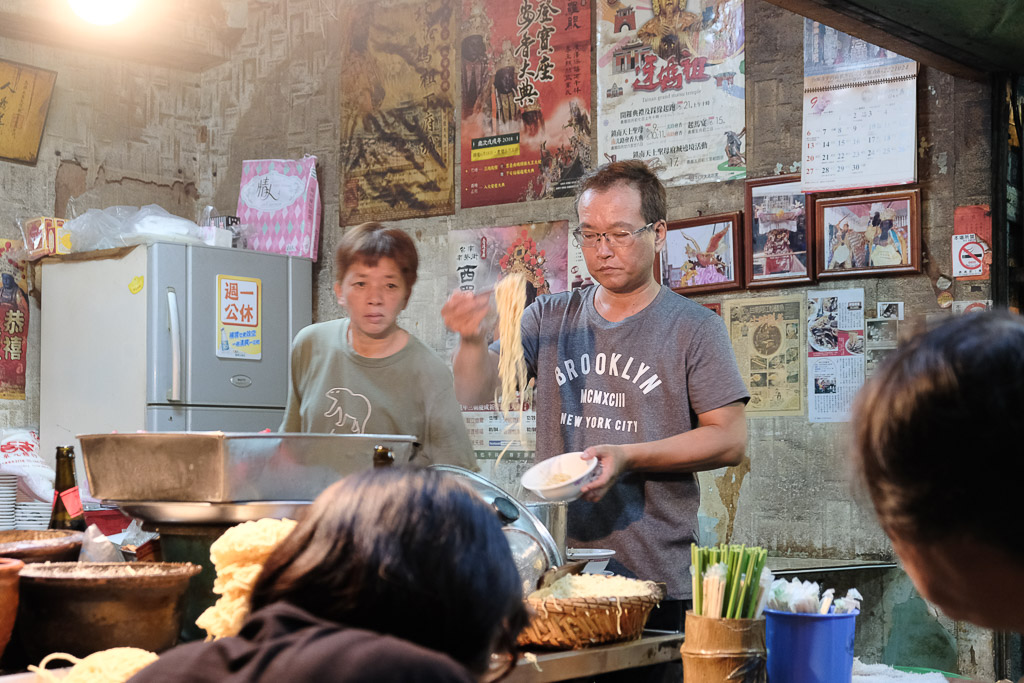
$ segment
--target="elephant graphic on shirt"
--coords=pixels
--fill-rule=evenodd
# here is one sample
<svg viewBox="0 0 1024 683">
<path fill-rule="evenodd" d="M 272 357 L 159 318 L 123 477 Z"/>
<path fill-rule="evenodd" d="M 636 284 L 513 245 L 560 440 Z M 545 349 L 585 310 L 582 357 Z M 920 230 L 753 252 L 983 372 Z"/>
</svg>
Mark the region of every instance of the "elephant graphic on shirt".
<svg viewBox="0 0 1024 683">
<path fill-rule="evenodd" d="M 364 433 L 366 424 L 372 411 L 370 402 L 364 395 L 355 393 L 344 387 L 332 388 L 325 394 L 332 402 L 330 408 L 323 414 L 327 418 L 336 418 L 335 426 L 330 433 Z"/>
</svg>

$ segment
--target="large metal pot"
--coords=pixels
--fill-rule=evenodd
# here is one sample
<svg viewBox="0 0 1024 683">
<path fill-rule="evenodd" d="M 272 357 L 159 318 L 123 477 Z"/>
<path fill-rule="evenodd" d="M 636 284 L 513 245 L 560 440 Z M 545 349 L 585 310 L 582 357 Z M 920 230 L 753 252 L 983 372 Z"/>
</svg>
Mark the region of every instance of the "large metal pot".
<svg viewBox="0 0 1024 683">
<path fill-rule="evenodd" d="M 519 501 L 495 484 L 479 474 L 460 467 L 448 465 L 431 465 L 430 468 L 458 478 L 471 487 L 487 504 L 491 505 L 502 522 L 504 532 L 522 581 L 524 596 L 536 589 L 538 580 L 548 569 L 562 565 L 564 555 L 543 524 Z M 564 536 L 561 544 L 564 551 Z"/>
<path fill-rule="evenodd" d="M 537 501 L 523 500 L 523 504 L 529 512 L 533 514 L 548 531 L 553 539 L 561 557 L 566 559 L 567 529 L 567 510 L 568 502 L 544 501 Z"/>
</svg>

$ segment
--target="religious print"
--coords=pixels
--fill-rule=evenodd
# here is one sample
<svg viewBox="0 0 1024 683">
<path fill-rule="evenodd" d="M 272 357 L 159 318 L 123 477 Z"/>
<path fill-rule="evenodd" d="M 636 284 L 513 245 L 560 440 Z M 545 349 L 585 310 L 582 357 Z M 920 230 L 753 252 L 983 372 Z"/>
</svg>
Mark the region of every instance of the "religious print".
<svg viewBox="0 0 1024 683">
<path fill-rule="evenodd" d="M 799 173 L 780 176 L 746 180 L 746 189 L 744 237 L 746 260 L 746 284 L 747 288 L 807 283 L 812 282 L 814 261 L 813 199 L 801 192 Z"/>
<path fill-rule="evenodd" d="M 655 165 L 663 182 L 669 186 L 717 182 L 741 178 L 746 176 L 744 12 L 743 0 L 661 0 L 632 4 L 619 0 L 604 0 L 599 4 L 597 36 L 598 155 L 601 163 L 617 160 L 642 159 Z"/>
<path fill-rule="evenodd" d="M 527 306 L 539 295 L 568 290 L 567 276 L 568 250 L 568 220 L 499 227 L 492 227 L 449 232 L 449 289 L 473 292 L 491 291 L 499 280 L 510 273 L 522 272 L 527 278 Z"/>
<path fill-rule="evenodd" d="M 454 120 L 455 85 L 453 79 L 458 0 L 386 0 L 379 2 L 346 3 L 342 21 L 342 63 L 346 65 L 341 74 L 340 224 L 350 225 L 372 220 L 380 221 L 453 214 L 455 205 L 454 178 L 455 131 Z"/>
<path fill-rule="evenodd" d="M 574 195 L 581 177 L 592 168 L 590 0 L 463 0 L 461 42 L 461 206 L 474 207 Z"/>
<path fill-rule="evenodd" d="M 817 241 L 817 278 L 824 278 L 919 272 L 922 261 L 920 203 L 920 189 L 907 190 L 818 199 L 815 203 Z"/>
<path fill-rule="evenodd" d="M 27 349 L 27 341 L 29 326 L 29 306 L 24 268 L 19 261 L 13 257 L 13 253 L 23 248 L 21 241 L 0 240 L 0 306 L 0 399 L 25 400 Z"/>
</svg>

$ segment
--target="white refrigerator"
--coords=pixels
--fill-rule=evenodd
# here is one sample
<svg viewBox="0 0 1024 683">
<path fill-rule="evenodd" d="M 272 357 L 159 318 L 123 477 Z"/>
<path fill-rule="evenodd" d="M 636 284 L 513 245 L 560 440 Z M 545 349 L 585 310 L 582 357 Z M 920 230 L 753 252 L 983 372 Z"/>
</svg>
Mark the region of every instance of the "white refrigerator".
<svg viewBox="0 0 1024 683">
<path fill-rule="evenodd" d="M 147 431 L 258 431 L 279 428 L 286 402 L 291 341 L 299 329 L 311 323 L 312 297 L 311 261 L 304 259 L 244 250 L 156 242 L 102 257 L 46 262 L 42 265 L 40 443 L 42 456 L 52 461 L 57 445 L 75 444 L 79 486 L 89 495 L 76 434 Z"/>
</svg>

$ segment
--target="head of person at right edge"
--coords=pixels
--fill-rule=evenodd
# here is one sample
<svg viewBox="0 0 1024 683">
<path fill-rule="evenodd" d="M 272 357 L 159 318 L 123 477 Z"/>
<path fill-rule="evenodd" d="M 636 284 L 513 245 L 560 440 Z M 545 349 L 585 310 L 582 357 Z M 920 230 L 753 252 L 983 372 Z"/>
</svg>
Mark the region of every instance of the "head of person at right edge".
<svg viewBox="0 0 1024 683">
<path fill-rule="evenodd" d="M 664 187 L 652 169 L 642 161 L 631 160 L 608 163 L 598 168 L 582 181 L 575 202 L 579 226 L 573 231 L 574 240 L 581 246 L 588 270 L 597 283 L 611 292 L 625 294 L 642 290 L 655 282 L 654 265 L 656 255 L 664 245 L 666 229 L 666 195 Z"/>
</svg>

